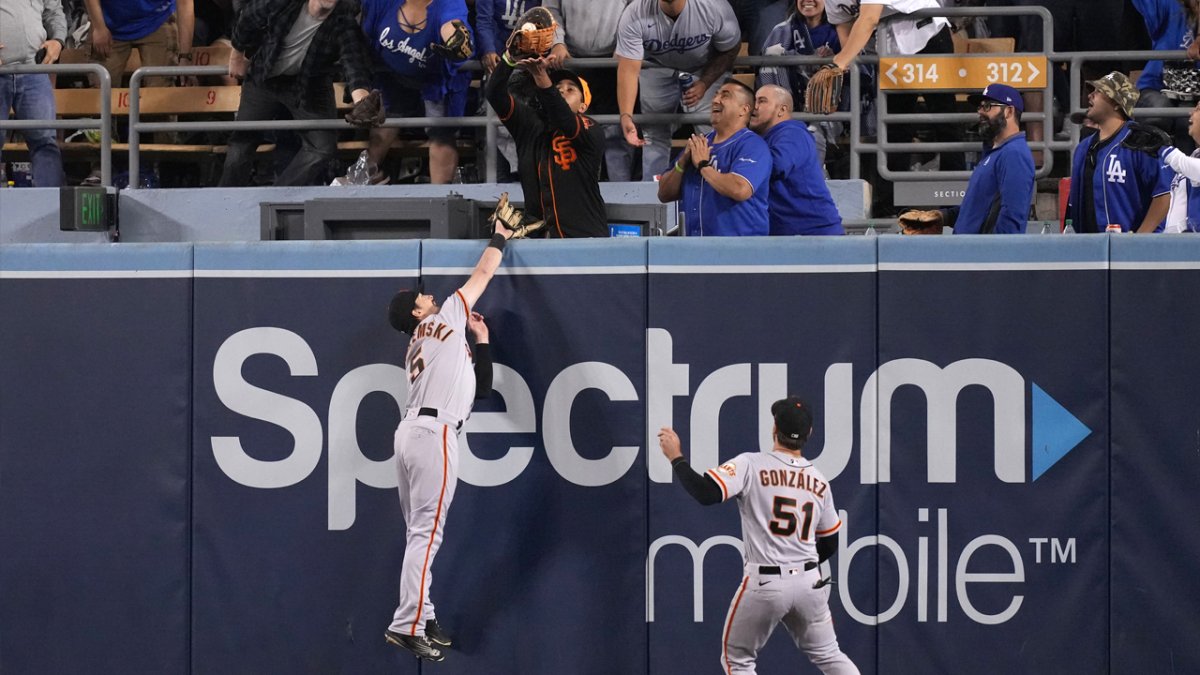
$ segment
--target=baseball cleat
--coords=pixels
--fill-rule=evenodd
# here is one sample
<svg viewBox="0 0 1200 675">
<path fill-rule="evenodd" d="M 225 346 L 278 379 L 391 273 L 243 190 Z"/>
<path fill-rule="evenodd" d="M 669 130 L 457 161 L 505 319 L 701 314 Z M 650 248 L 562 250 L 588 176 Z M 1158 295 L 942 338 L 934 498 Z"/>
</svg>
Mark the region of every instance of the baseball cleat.
<svg viewBox="0 0 1200 675">
<path fill-rule="evenodd" d="M 425 626 L 425 635 L 429 642 L 440 647 L 448 648 L 452 646 L 452 640 L 441 628 L 436 619 L 430 619 Z"/>
<path fill-rule="evenodd" d="M 424 636 L 410 636 L 394 632 L 389 629 L 385 633 L 385 640 L 391 644 L 408 650 L 418 658 L 436 662 L 444 661 L 444 654 L 430 643 Z"/>
</svg>

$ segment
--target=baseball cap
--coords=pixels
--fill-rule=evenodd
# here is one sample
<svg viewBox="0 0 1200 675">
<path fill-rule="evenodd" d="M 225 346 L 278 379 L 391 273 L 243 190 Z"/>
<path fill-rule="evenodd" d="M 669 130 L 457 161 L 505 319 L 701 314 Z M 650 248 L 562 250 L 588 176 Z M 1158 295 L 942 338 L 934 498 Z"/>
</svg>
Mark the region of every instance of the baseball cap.
<svg viewBox="0 0 1200 675">
<path fill-rule="evenodd" d="M 799 397 L 792 396 L 787 398 L 779 400 L 772 404 L 771 409 L 775 424 L 779 434 L 794 441 L 805 441 L 812 429 L 813 420 L 810 407 Z"/>
<path fill-rule="evenodd" d="M 417 297 L 422 293 L 423 288 L 419 286 L 415 289 L 405 289 L 396 293 L 390 302 L 388 315 L 389 321 L 393 328 L 400 332 L 412 334 L 419 322 L 412 314 Z"/>
<path fill-rule="evenodd" d="M 590 88 L 587 81 L 572 71 L 565 69 L 561 69 L 550 72 L 551 82 L 555 84 L 565 79 L 570 80 L 576 84 L 581 91 L 584 105 L 590 107 L 592 99 Z"/>
<path fill-rule="evenodd" d="M 969 100 L 972 105 L 977 105 L 984 100 L 988 100 L 1011 106 L 1019 112 L 1024 113 L 1024 105 L 1022 95 L 1014 88 L 1004 84 L 995 83 L 989 85 L 983 90 L 981 94 L 971 96 Z"/>
<path fill-rule="evenodd" d="M 1109 97 L 1124 114 L 1127 119 L 1132 118 L 1134 109 L 1140 95 L 1138 90 L 1125 74 L 1114 71 L 1097 80 L 1086 82 L 1090 86 Z"/>
</svg>

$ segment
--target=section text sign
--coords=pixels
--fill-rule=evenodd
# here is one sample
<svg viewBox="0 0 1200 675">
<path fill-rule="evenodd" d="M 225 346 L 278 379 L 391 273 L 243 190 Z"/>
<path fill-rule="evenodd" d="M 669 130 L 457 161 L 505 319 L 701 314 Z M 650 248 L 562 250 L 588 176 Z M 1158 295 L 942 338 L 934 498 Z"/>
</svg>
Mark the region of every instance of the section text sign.
<svg viewBox="0 0 1200 675">
<path fill-rule="evenodd" d="M 992 54 L 973 56 L 899 57 L 880 57 L 880 89 L 885 90 L 981 90 L 990 84 L 999 82 L 1021 89 L 1045 88 L 1047 81 L 1048 62 L 1045 56 L 1021 55 L 999 56 Z"/>
</svg>

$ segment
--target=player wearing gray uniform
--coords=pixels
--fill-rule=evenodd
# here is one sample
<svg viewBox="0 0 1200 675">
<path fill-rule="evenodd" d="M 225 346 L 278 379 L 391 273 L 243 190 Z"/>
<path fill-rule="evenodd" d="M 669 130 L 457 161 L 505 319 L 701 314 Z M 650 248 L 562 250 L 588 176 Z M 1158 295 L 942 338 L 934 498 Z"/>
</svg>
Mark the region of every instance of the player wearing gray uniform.
<svg viewBox="0 0 1200 675">
<path fill-rule="evenodd" d="M 441 647 L 450 647 L 451 641 L 437 623 L 429 592 L 432 581 L 431 565 L 443 539 L 445 519 L 456 489 L 458 460 L 458 434 L 475 398 L 488 395 L 491 385 L 491 361 L 483 317 L 471 311 L 501 262 L 504 244 L 513 233 L 497 221 L 496 232 L 466 283 L 439 307 L 432 296 L 411 290 L 397 292 L 389 308 L 389 320 L 394 328 L 411 336 L 405 359 L 409 388 L 403 415 L 394 437 L 399 496 L 406 527 L 406 544 L 401 573 L 399 603 L 384 638 L 390 643 L 407 649 L 420 658 L 437 662 L 445 659 Z M 465 336 L 468 329 L 477 337 L 474 356 Z"/>
<path fill-rule="evenodd" d="M 615 55 L 618 61 L 617 78 L 617 96 L 622 132 L 627 143 L 643 149 L 643 181 L 669 169 L 670 139 L 672 131 L 670 126 L 648 125 L 644 131 L 645 139 L 638 139 L 638 130 L 632 119 L 635 102 L 640 100 L 642 113 L 675 113 L 682 103 L 684 113 L 709 112 L 720 81 L 727 77 L 740 46 L 741 34 L 732 9 L 726 0 L 633 0 L 620 17 Z M 693 84 L 681 92 L 680 75 L 692 78 Z M 697 133 L 703 135 L 711 132 L 711 127 L 697 126 Z M 653 67 L 642 69 L 643 61 Z"/>
<path fill-rule="evenodd" d="M 836 533 L 841 525 L 828 480 L 801 452 L 811 434 L 813 416 L 808 406 L 797 397 L 776 401 L 771 408 L 775 423 L 772 451 L 744 453 L 702 475 L 694 471 L 682 455 L 678 434 L 666 427 L 659 432 L 660 446 L 684 488 L 704 506 L 737 498 L 743 533 L 745 574 L 732 601 L 723 632 L 721 667 L 727 675 L 754 675 L 757 655 L 781 620 L 797 645 L 824 674 L 857 675 L 858 669 L 839 648 L 828 604 L 829 582 L 820 578 L 818 566 L 837 551 Z"/>
</svg>

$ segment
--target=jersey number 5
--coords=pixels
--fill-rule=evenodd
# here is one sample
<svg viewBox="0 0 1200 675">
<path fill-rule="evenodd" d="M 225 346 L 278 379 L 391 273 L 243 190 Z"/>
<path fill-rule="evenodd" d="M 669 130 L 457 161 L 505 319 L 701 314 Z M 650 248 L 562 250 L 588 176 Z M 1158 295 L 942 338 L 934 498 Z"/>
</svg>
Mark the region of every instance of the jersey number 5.
<svg viewBox="0 0 1200 675">
<path fill-rule="evenodd" d="M 408 362 L 408 369 L 410 384 L 416 380 L 418 376 L 422 373 L 426 366 L 420 349 L 418 348 L 415 353 L 409 355 Z"/>
<path fill-rule="evenodd" d="M 773 511 L 774 518 L 769 524 L 769 530 L 774 534 L 780 536 L 790 536 L 795 533 L 799 524 L 798 514 L 802 512 L 804 516 L 803 524 L 800 528 L 800 541 L 807 541 L 810 535 L 814 509 L 813 501 L 806 501 L 797 512 L 797 499 L 778 496 L 774 498 Z"/>
</svg>

